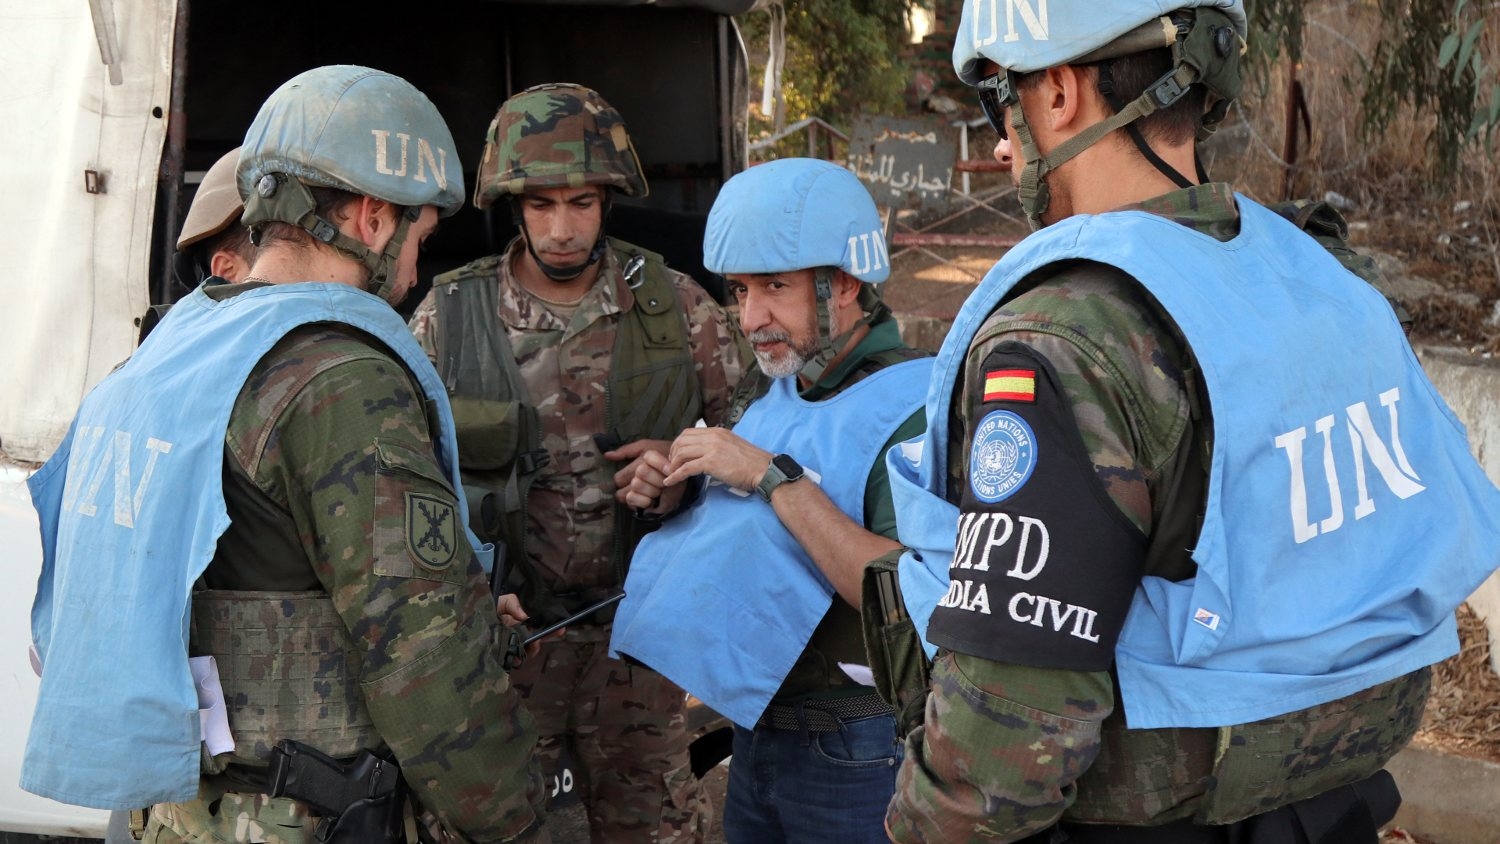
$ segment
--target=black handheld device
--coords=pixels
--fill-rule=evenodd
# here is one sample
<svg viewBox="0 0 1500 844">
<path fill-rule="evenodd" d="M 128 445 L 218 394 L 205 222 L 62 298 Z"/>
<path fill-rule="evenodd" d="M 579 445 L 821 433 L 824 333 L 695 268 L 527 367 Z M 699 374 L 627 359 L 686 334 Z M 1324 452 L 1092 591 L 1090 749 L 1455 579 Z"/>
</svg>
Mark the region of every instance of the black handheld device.
<svg viewBox="0 0 1500 844">
<path fill-rule="evenodd" d="M 524 647 L 562 628 L 570 625 L 606 607 L 619 601 L 625 597 L 625 592 L 620 590 L 592 604 L 565 618 L 551 624 L 527 636 L 522 642 L 522 646 Z"/>
</svg>

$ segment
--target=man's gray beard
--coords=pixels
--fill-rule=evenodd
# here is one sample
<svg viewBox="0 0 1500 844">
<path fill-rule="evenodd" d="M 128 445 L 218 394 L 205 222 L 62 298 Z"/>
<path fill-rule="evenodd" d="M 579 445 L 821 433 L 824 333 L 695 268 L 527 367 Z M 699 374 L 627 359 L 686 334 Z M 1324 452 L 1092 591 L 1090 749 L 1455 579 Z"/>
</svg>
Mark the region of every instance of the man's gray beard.
<svg viewBox="0 0 1500 844">
<path fill-rule="evenodd" d="M 787 345 L 787 352 L 777 359 L 755 350 L 754 354 L 760 369 L 764 374 L 774 379 L 786 378 L 798 374 L 806 364 L 808 356 L 791 342 L 789 334 L 778 331 L 764 330 L 750 333 L 747 338 L 753 343 L 782 342 Z"/>
</svg>

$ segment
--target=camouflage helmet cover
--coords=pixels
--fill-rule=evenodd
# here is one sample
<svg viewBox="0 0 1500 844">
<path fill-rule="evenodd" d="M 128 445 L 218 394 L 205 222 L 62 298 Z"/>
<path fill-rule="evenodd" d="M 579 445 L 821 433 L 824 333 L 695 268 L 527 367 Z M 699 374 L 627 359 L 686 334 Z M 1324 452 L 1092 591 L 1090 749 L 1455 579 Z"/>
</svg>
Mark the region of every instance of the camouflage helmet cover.
<svg viewBox="0 0 1500 844">
<path fill-rule="evenodd" d="M 486 208 L 503 196 L 513 196 L 537 189 L 601 185 L 615 188 L 627 196 L 643 197 L 649 191 L 622 116 L 595 91 L 577 84 L 557 83 L 531 87 L 504 101 L 488 130 L 474 197 L 475 207 Z"/>
<path fill-rule="evenodd" d="M 359 66 L 326 66 L 303 72 L 284 83 L 265 101 L 246 135 L 237 173 L 239 195 L 246 200 L 245 225 L 274 219 L 262 197 L 275 190 L 264 177 L 293 178 L 309 186 L 333 187 L 411 208 L 433 205 L 446 217 L 460 209 L 464 195 L 462 168 L 449 129 L 437 109 L 424 94 L 399 76 Z"/>
</svg>

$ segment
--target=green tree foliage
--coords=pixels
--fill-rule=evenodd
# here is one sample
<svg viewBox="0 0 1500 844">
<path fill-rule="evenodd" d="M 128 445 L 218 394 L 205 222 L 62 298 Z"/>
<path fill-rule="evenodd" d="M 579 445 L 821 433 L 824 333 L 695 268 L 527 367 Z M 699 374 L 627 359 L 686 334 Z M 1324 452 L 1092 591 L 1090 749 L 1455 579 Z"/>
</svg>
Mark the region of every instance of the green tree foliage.
<svg viewBox="0 0 1500 844">
<path fill-rule="evenodd" d="M 892 113 L 900 110 L 907 71 L 902 55 L 908 33 L 907 16 L 910 0 L 785 0 L 787 46 L 783 82 L 787 123 L 809 116 L 818 116 L 837 126 L 848 127 L 859 112 Z M 751 58 L 753 79 L 757 79 L 765 61 L 769 15 L 755 11 L 738 19 Z M 768 128 L 773 115 L 762 115 L 761 128 Z"/>
<path fill-rule="evenodd" d="M 1486 3 L 1467 0 L 1363 0 L 1379 11 L 1381 31 L 1372 55 L 1361 59 L 1359 78 L 1348 80 L 1360 92 L 1361 126 L 1366 133 L 1380 132 L 1404 106 L 1436 117 L 1436 127 L 1429 141 L 1435 162 L 1443 171 L 1452 171 L 1463 147 L 1482 138 L 1489 145 L 1500 122 L 1500 89 L 1495 66 L 1485 63 Z M 1246 0 L 1251 23 L 1250 50 L 1251 73 L 1264 81 L 1268 65 L 1284 54 L 1293 62 L 1300 60 L 1307 7 L 1301 0 Z"/>
</svg>

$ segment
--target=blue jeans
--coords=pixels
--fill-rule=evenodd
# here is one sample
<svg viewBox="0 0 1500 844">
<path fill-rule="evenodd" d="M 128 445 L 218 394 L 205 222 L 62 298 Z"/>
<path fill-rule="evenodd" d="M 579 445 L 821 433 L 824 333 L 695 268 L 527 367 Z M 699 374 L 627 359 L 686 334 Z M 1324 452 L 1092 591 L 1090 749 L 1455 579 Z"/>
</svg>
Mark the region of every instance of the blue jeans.
<svg viewBox="0 0 1500 844">
<path fill-rule="evenodd" d="M 894 716 L 878 716 L 847 722 L 836 732 L 803 732 L 762 727 L 752 731 L 736 726 L 723 818 L 723 830 L 728 844 L 889 844 L 883 828 L 886 808 L 892 796 L 904 749 L 897 736 Z"/>
</svg>

